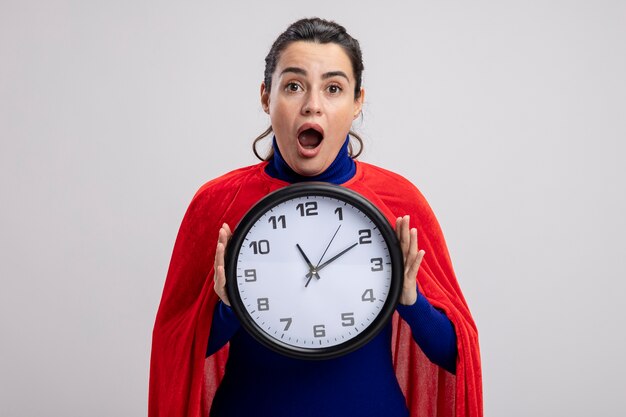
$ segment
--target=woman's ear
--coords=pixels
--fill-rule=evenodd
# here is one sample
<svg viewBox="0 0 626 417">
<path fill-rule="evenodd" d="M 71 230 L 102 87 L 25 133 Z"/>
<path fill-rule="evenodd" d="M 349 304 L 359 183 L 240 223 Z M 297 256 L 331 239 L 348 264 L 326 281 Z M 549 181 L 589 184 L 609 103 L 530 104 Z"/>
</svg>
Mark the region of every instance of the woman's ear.
<svg viewBox="0 0 626 417">
<path fill-rule="evenodd" d="M 354 110 L 353 119 L 356 119 L 361 113 L 364 101 L 365 93 L 364 87 L 363 89 L 362 87 L 360 91 L 360 95 L 354 102 Z"/>
<path fill-rule="evenodd" d="M 264 111 L 268 114 L 269 114 L 269 106 L 270 102 L 269 91 L 267 90 L 264 82 L 262 82 L 260 87 L 261 103 Z"/>
</svg>

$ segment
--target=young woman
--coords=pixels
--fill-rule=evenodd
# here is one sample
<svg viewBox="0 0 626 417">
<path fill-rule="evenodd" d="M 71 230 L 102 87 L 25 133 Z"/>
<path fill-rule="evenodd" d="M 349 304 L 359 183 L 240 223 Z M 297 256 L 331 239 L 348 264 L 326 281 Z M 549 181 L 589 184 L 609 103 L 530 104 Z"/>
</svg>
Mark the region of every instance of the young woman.
<svg viewBox="0 0 626 417">
<path fill-rule="evenodd" d="M 354 160 L 350 136 L 362 141 L 350 130 L 352 121 L 360 115 L 365 93 L 361 85 L 363 66 L 359 44 L 339 24 L 319 19 L 303 19 L 291 25 L 274 43 L 266 59 L 265 77 L 261 87 L 261 104 L 270 117 L 271 127 L 254 142 L 273 132 L 273 150 L 263 163 L 233 171 L 204 185 L 192 200 L 178 235 L 154 330 L 150 390 L 150 416 L 252 416 L 482 416 L 482 394 L 477 332 L 453 272 L 441 230 L 423 195 L 409 182 L 395 173 Z M 276 189 L 300 181 L 325 181 L 353 189 L 372 201 L 395 225 L 405 260 L 403 289 L 393 321 L 362 348 L 338 358 L 315 362 L 284 357 L 258 344 L 238 323 L 225 290 L 224 255 L 232 228 L 255 202 Z"/>
</svg>

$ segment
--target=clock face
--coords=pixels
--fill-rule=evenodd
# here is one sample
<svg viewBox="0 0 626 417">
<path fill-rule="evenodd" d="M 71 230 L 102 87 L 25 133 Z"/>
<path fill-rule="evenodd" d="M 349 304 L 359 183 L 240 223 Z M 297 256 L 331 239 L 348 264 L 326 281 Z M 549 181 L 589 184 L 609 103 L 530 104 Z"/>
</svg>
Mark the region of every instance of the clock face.
<svg viewBox="0 0 626 417">
<path fill-rule="evenodd" d="M 392 313 L 399 293 L 399 278 L 398 250 L 395 234 L 382 214 L 358 194 L 337 186 L 317 184 L 304 184 L 284 188 L 264 199 L 251 210 L 238 227 L 229 245 L 229 294 L 233 307 L 247 329 L 264 344 L 287 355 L 309 358 L 328 358 L 356 349 L 376 334 Z"/>
</svg>

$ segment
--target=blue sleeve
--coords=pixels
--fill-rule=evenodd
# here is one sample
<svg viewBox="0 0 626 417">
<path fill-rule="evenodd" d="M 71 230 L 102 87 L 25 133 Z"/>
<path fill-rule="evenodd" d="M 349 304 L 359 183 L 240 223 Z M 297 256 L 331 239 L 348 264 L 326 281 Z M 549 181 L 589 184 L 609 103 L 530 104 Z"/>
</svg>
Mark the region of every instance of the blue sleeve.
<svg viewBox="0 0 626 417">
<path fill-rule="evenodd" d="M 213 354 L 222 348 L 227 343 L 240 327 L 240 324 L 232 308 L 220 301 L 216 306 L 214 312 L 207 349 L 206 354 L 207 357 Z"/>
<path fill-rule="evenodd" d="M 437 365 L 454 374 L 456 370 L 456 360 L 457 356 L 456 335 L 453 325 L 447 316 L 442 312 L 434 308 L 426 298 L 422 294 L 418 292 L 417 302 L 410 306 L 398 304 L 397 310 L 402 319 L 407 322 L 411 329 L 413 338 L 430 361 Z"/>
</svg>

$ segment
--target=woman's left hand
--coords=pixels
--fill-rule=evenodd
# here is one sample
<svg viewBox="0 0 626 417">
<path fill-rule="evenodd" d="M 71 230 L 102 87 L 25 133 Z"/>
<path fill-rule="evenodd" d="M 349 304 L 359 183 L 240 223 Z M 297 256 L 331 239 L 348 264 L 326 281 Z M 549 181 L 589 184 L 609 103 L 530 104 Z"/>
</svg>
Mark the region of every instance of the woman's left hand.
<svg viewBox="0 0 626 417">
<path fill-rule="evenodd" d="M 399 240 L 402 251 L 404 262 L 404 276 L 402 292 L 399 301 L 400 304 L 407 305 L 412 305 L 416 302 L 418 293 L 416 277 L 422 260 L 425 253 L 423 250 L 418 250 L 417 241 L 417 228 L 409 229 L 410 216 L 406 215 L 396 219 L 396 233 Z"/>
</svg>

